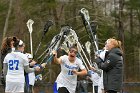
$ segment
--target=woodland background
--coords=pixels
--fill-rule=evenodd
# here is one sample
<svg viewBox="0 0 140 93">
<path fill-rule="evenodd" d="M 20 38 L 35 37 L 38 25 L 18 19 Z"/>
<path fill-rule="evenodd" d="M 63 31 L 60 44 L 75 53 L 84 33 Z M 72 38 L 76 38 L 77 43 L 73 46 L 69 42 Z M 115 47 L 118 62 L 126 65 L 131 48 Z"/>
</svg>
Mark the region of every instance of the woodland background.
<svg viewBox="0 0 140 93">
<path fill-rule="evenodd" d="M 29 32 L 27 27 L 26 22 L 30 19 L 34 20 L 32 36 L 33 36 L 33 50 L 35 51 L 41 39 L 43 29 L 44 29 L 45 22 L 48 20 L 53 20 L 53 21 L 55 25 L 50 28 L 42 42 L 41 48 L 38 53 L 38 57 L 44 50 L 53 37 L 55 35 L 59 33 L 61 28 L 61 25 L 69 24 L 77 33 L 81 42 L 84 44 L 88 39 L 89 41 L 88 35 L 87 35 L 83 24 L 80 16 L 79 15 L 79 10 L 82 8 L 86 8 L 89 12 L 91 22 L 92 21 L 96 21 L 98 25 L 97 33 L 99 40 L 99 45 L 100 49 L 104 46 L 104 42 L 109 38 L 111 37 L 115 37 L 122 41 L 123 45 L 124 53 L 124 83 L 128 85 L 131 81 L 132 87 L 139 86 L 140 78 L 140 0 L 0 0 L 0 46 L 4 37 L 9 36 L 16 36 L 23 40 L 26 44 L 26 52 L 30 52 Z M 44 80 L 47 82 L 53 83 L 60 70 L 58 65 L 48 65 L 46 69 L 45 68 L 46 74 L 48 71 L 47 78 Z M 134 88 L 133 88 L 133 90 L 138 90 Z M 130 92 L 133 93 L 137 93 L 135 92 Z"/>
</svg>

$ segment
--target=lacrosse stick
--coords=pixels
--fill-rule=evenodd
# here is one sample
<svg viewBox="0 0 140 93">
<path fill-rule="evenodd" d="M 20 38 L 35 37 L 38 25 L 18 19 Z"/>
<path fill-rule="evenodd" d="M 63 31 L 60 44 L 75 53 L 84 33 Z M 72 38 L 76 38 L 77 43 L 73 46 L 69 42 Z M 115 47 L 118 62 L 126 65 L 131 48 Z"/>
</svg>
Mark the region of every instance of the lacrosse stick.
<svg viewBox="0 0 140 93">
<path fill-rule="evenodd" d="M 53 36 L 55 37 L 53 38 L 51 43 L 49 47 L 46 49 L 42 55 L 40 55 L 38 59 L 41 58 L 45 53 L 45 56 L 44 57 L 40 63 L 41 64 L 47 57 L 48 56 L 49 56 L 51 52 L 60 39 L 60 36 L 59 35 L 55 35 L 57 36 Z M 51 59 L 50 58 L 50 60 L 51 60 Z"/>
<path fill-rule="evenodd" d="M 30 34 L 30 48 L 31 54 L 33 57 L 33 52 L 32 39 L 32 33 L 33 29 L 32 26 L 34 22 L 33 20 L 29 19 L 26 24 L 27 24 L 28 29 Z"/>
<path fill-rule="evenodd" d="M 89 13 L 88 13 L 88 10 L 85 9 L 85 8 L 83 8 L 80 10 L 80 15 L 81 15 L 83 22 L 83 23 L 85 27 L 87 32 L 90 37 L 89 37 L 92 42 L 92 44 L 94 44 L 95 45 L 95 51 L 98 51 L 97 37 L 96 37 L 96 27 L 97 25 L 94 25 L 94 23 L 92 22 L 92 28 L 90 23 L 89 20 L 90 20 Z M 89 34 L 89 31 L 90 31 L 90 34 Z M 93 28 L 95 28 L 93 29 Z M 88 31 L 88 30 L 90 30 Z M 88 26 L 88 27 L 87 26 Z M 93 27 L 94 26 L 94 27 Z"/>
<path fill-rule="evenodd" d="M 61 44 L 63 38 L 65 38 L 65 36 L 69 33 L 70 29 L 69 31 L 70 27 L 71 26 L 64 26 L 63 28 L 62 26 L 60 33 L 56 36 L 58 36 L 56 40 L 54 45 L 50 47 L 48 52 L 50 55 L 50 56 L 45 63 L 47 64 L 47 63 L 51 61 L 51 60 L 54 55 L 53 56 L 51 52 L 53 51 L 51 50 L 56 50 L 56 51 L 60 48 L 60 44 Z M 46 55 L 41 62 L 42 62 L 46 59 L 48 55 Z"/>
<path fill-rule="evenodd" d="M 41 45 L 43 39 L 45 35 L 48 31 L 49 29 L 53 24 L 54 23 L 50 20 L 48 21 L 47 21 L 44 27 L 44 28 L 41 39 L 37 48 L 34 55 L 35 57 Z"/>
<path fill-rule="evenodd" d="M 54 44 L 50 46 L 49 50 L 48 50 L 47 55 L 43 59 L 40 64 L 44 61 L 46 61 L 44 62 L 46 66 L 48 64 L 48 62 L 51 62 L 53 58 L 54 55 L 51 53 L 52 52 L 52 50 L 56 50 L 56 51 L 60 48 L 59 46 L 60 46 L 60 43 L 63 37 L 65 37 L 65 35 L 69 32 L 69 29 L 70 27 L 69 26 L 66 26 L 61 28 L 61 32 L 59 34 L 54 37 L 51 44 Z M 55 37 L 57 37 L 57 39 Z M 55 41 L 55 42 L 54 42 Z M 49 54 L 49 55 L 48 55 Z M 49 57 L 48 56 L 49 56 Z M 47 58 L 48 57 L 48 58 Z M 47 59 L 47 60 L 46 59 Z M 43 71 L 43 70 L 42 71 Z"/>
<path fill-rule="evenodd" d="M 78 46 L 80 52 L 81 51 L 82 52 L 90 67 L 91 65 L 83 49 L 81 44 L 78 40 L 78 37 L 74 30 L 71 29 L 71 33 L 72 32 L 74 37 L 73 38 L 75 39 Z"/>
<path fill-rule="evenodd" d="M 74 44 L 77 44 L 78 49 L 78 53 L 80 56 L 82 60 L 85 65 L 87 70 L 89 70 L 88 66 L 87 66 L 86 62 L 87 61 L 89 65 L 91 65 L 83 49 L 82 50 L 82 46 L 78 40 L 78 37 L 75 31 L 71 29 L 70 30 L 70 31 L 68 35 L 66 37 L 62 47 L 65 51 L 68 51 L 68 48 L 66 47 L 69 47 Z M 83 53 L 84 57 L 82 55 Z M 84 60 L 84 58 L 85 58 L 85 59 Z M 86 58 L 86 61 L 85 60 Z"/>
<path fill-rule="evenodd" d="M 59 39 L 59 35 L 55 35 L 57 36 L 54 36 L 50 44 L 45 50 L 37 59 L 39 60 L 42 56 L 46 54 L 47 55 L 49 53 L 47 53 L 51 47 L 52 49 L 53 45 L 54 47 L 55 45 Z"/>
</svg>

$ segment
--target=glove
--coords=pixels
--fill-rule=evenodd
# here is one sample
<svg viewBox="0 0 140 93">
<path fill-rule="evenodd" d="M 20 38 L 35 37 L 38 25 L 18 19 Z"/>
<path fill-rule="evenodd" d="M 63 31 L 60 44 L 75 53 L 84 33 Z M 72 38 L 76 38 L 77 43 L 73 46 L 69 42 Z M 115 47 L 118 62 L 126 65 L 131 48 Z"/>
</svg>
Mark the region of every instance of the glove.
<svg viewBox="0 0 140 93">
<path fill-rule="evenodd" d="M 87 73 L 88 74 L 86 75 L 91 77 L 92 71 L 90 69 Z"/>
<path fill-rule="evenodd" d="M 42 65 L 37 64 L 35 65 L 34 66 L 34 67 L 39 66 L 41 70 L 42 69 L 44 68 L 41 66 Z"/>
</svg>

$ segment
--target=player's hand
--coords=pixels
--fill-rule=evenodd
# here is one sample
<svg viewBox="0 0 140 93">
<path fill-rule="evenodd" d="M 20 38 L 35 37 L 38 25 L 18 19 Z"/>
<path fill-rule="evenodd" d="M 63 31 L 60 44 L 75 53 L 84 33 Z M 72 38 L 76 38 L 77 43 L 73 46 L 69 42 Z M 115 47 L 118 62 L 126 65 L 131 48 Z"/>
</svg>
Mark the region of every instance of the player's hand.
<svg viewBox="0 0 140 93">
<path fill-rule="evenodd" d="M 36 63 L 33 59 L 30 63 L 30 66 L 34 66 L 37 62 Z"/>
<path fill-rule="evenodd" d="M 96 70 L 96 68 L 91 66 L 90 65 L 90 69 L 94 71 Z"/>
<path fill-rule="evenodd" d="M 34 67 L 35 71 L 40 71 L 40 67 L 39 66 L 35 66 L 37 67 Z"/>
<path fill-rule="evenodd" d="M 74 70 L 73 68 L 72 73 L 78 75 L 78 72 L 75 68 Z"/>
<path fill-rule="evenodd" d="M 42 63 L 41 65 L 44 69 L 46 67 L 46 63 Z"/>
</svg>

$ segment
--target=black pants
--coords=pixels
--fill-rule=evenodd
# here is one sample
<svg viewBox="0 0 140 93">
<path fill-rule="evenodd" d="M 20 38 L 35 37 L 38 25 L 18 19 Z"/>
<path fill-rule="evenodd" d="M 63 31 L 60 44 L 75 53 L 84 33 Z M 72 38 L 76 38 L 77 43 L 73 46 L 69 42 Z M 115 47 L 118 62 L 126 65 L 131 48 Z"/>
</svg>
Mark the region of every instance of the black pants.
<svg viewBox="0 0 140 93">
<path fill-rule="evenodd" d="M 95 93 L 98 93 L 98 86 L 94 86 Z"/>
<path fill-rule="evenodd" d="M 70 93 L 67 89 L 66 87 L 61 87 L 58 89 L 58 93 Z"/>
<path fill-rule="evenodd" d="M 109 90 L 105 93 L 117 93 L 117 91 Z"/>
</svg>

